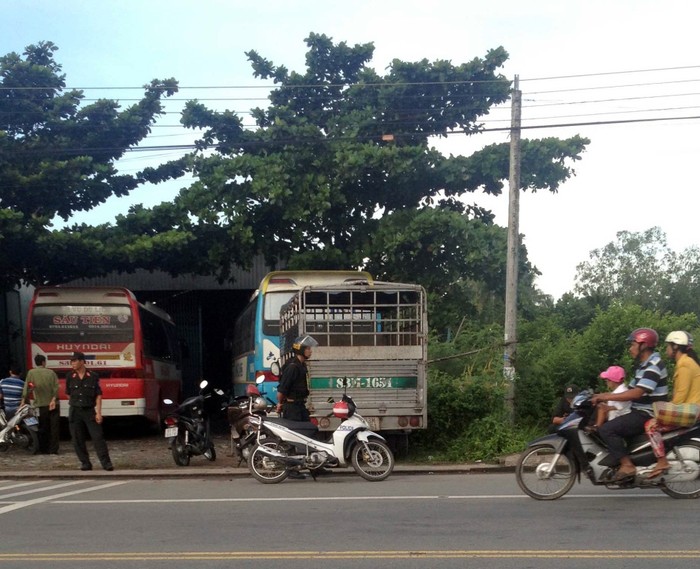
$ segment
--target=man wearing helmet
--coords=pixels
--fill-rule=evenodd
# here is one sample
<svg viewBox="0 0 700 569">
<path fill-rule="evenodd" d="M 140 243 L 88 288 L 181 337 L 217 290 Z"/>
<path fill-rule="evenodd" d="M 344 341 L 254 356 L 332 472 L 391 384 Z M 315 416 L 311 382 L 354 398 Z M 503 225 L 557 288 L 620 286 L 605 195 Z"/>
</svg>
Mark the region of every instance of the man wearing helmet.
<svg viewBox="0 0 700 569">
<path fill-rule="evenodd" d="M 599 434 L 608 447 L 611 457 L 619 461 L 619 465 L 614 481 L 621 481 L 635 475 L 636 469 L 627 453 L 625 438 L 645 433 L 645 424 L 653 415 L 653 402 L 666 401 L 668 396 L 667 371 L 659 353 L 655 351 L 659 339 L 656 331 L 649 328 L 640 328 L 635 330 L 628 336 L 629 352 L 635 362 L 635 370 L 627 391 L 620 393 L 607 393 L 595 395 L 592 400 L 593 404 L 606 401 L 632 401 L 630 412 L 605 423 L 599 429 Z"/>
<path fill-rule="evenodd" d="M 306 363 L 311 357 L 313 347 L 317 346 L 318 342 L 308 334 L 295 339 L 292 345 L 294 356 L 283 368 L 278 386 L 277 399 L 277 412 L 285 419 L 296 421 L 310 421 L 310 415 L 305 403 L 309 394 L 308 383 L 308 371 Z"/>
</svg>

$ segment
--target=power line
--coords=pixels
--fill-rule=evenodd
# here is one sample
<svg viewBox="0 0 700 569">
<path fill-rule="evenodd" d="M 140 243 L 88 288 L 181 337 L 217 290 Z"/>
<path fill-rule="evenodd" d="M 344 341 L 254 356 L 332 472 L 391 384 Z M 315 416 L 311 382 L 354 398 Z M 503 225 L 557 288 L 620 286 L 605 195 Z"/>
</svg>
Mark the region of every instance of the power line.
<svg viewBox="0 0 700 569">
<path fill-rule="evenodd" d="M 201 90 L 242 89 L 250 90 L 263 89 L 308 89 L 331 88 L 370 87 L 385 87 L 435 85 L 453 85 L 486 84 L 500 83 L 508 79 L 505 77 L 495 79 L 483 80 L 408 82 L 342 83 L 335 84 L 331 83 L 305 84 L 294 85 L 277 83 L 261 85 L 206 85 L 178 86 L 178 90 Z M 526 79 L 520 78 L 520 81 L 543 81 L 617 75 L 627 74 L 661 72 L 695 69 L 700 69 L 700 65 L 615 71 L 542 77 L 537 77 Z M 153 87 L 141 85 L 139 86 L 105 86 L 63 87 L 63 90 L 149 90 Z M 55 86 L 7 87 L 0 84 L 0 90 L 40 90 L 55 89 Z"/>
</svg>

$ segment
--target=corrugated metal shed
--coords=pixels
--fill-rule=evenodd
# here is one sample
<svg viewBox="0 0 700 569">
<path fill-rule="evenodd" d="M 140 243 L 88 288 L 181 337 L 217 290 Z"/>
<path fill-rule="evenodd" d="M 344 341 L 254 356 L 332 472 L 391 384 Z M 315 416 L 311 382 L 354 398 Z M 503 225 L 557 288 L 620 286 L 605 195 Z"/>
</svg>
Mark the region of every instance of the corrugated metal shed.
<svg viewBox="0 0 700 569">
<path fill-rule="evenodd" d="M 219 283 L 215 277 L 190 274 L 174 277 L 164 271 L 149 271 L 140 269 L 132 273 L 111 273 L 103 277 L 90 277 L 72 281 L 66 284 L 77 286 L 122 286 L 134 291 L 145 290 L 254 290 L 266 274 L 272 270 L 281 270 L 280 266 L 272 268 L 266 265 L 262 257 L 255 257 L 250 272 L 239 269 L 234 270 L 233 282 Z"/>
</svg>

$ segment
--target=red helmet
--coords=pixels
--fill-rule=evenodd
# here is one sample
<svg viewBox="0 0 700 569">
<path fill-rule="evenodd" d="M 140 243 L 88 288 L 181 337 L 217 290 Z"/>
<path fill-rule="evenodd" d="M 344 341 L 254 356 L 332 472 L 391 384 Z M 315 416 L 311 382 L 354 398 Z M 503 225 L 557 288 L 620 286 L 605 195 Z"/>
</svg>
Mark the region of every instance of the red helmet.
<svg viewBox="0 0 700 569">
<path fill-rule="evenodd" d="M 645 344 L 647 348 L 654 348 L 658 345 L 659 337 L 657 332 L 650 328 L 639 328 L 631 332 L 627 339 L 628 343 L 636 342 L 640 344 Z"/>
</svg>

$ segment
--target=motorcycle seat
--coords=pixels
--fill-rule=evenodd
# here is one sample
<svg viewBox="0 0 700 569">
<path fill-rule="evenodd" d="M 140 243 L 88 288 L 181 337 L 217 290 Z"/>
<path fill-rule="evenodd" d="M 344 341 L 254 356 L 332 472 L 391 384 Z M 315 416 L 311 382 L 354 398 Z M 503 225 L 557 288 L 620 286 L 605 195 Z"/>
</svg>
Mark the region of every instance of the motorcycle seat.
<svg viewBox="0 0 700 569">
<path fill-rule="evenodd" d="M 311 422 L 305 421 L 295 421 L 279 418 L 267 417 L 266 421 L 281 425 L 307 437 L 315 439 L 319 431 L 317 426 Z"/>
</svg>

